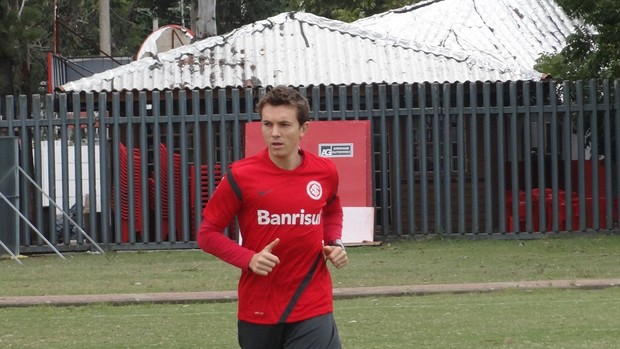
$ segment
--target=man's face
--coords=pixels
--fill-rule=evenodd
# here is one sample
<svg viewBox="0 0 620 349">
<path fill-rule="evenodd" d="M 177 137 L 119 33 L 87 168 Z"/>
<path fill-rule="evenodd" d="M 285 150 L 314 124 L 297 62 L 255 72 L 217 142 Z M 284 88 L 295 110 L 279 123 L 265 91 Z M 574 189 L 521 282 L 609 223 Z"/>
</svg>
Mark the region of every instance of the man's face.
<svg viewBox="0 0 620 349">
<path fill-rule="evenodd" d="M 296 159 L 298 151 L 300 140 L 307 130 L 308 124 L 299 125 L 296 115 L 297 111 L 294 106 L 287 105 L 275 106 L 267 104 L 263 108 L 261 114 L 262 134 L 269 151 L 270 159 L 278 164 Z"/>
</svg>

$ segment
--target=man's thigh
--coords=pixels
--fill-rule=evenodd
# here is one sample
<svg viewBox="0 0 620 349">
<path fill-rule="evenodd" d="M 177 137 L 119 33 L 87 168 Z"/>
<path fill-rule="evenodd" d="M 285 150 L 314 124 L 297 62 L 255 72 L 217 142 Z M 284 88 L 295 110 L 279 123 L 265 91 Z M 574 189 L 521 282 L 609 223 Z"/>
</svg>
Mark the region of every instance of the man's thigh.
<svg viewBox="0 0 620 349">
<path fill-rule="evenodd" d="M 238 323 L 238 341 L 241 349 L 265 349 L 269 348 L 278 349 L 283 349 L 283 342 L 282 335 L 286 324 L 266 325 L 256 324 L 240 321 Z"/>
<path fill-rule="evenodd" d="M 284 349 L 340 349 L 341 345 L 336 325 L 332 313 L 327 314 L 299 322 L 290 324 L 286 328 L 284 334 Z"/>
<path fill-rule="evenodd" d="M 333 315 L 331 313 L 295 323 L 268 325 L 253 324 L 241 321 L 238 322 L 238 336 L 239 344 L 242 349 L 342 349 Z"/>
</svg>

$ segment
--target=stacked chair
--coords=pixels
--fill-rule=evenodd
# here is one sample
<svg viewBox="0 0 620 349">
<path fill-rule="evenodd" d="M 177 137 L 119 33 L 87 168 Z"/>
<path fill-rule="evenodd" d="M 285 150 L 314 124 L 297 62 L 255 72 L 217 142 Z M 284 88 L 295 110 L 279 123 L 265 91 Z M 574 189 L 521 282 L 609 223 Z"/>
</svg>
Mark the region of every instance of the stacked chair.
<svg viewBox="0 0 620 349">
<path fill-rule="evenodd" d="M 141 160 L 140 149 L 133 149 L 133 156 L 129 159 L 128 151 L 125 145 L 121 143 L 119 146 L 120 170 L 120 205 L 121 227 L 121 241 L 125 243 L 129 241 L 129 225 L 130 219 L 133 219 L 135 229 L 137 237 L 141 235 L 143 230 L 142 201 L 141 195 L 142 191 L 141 184 Z M 133 191 L 129 192 L 129 184 L 130 176 L 128 162 L 133 160 Z M 130 195 L 133 197 L 133 207 L 134 217 L 129 216 Z M 114 207 L 114 188 L 111 197 L 112 207 Z"/>
<path fill-rule="evenodd" d="M 177 153 L 173 153 L 172 163 L 173 163 L 172 171 L 169 171 L 168 162 L 168 152 L 165 144 L 160 144 L 160 177 L 161 209 L 159 216 L 161 217 L 162 239 L 167 241 L 170 231 L 169 221 L 170 213 L 170 208 L 174 206 L 176 238 L 180 240 L 182 236 L 182 227 L 181 212 L 182 207 L 180 198 L 181 190 L 180 172 L 181 162 L 181 156 Z M 154 211 L 156 209 L 155 204 L 155 173 L 149 179 L 149 195 L 150 209 Z M 172 198 L 170 197 L 168 181 L 170 175 L 173 179 L 174 185 L 172 193 Z"/>
<path fill-rule="evenodd" d="M 190 215 L 191 235 L 192 239 L 195 239 L 195 233 L 197 228 L 194 224 L 196 215 L 201 216 L 203 210 L 209 198 L 209 170 L 208 165 L 200 165 L 199 178 L 200 188 L 196 189 L 195 167 L 193 164 L 190 169 Z M 223 175 L 222 174 L 221 165 L 215 164 L 213 169 L 214 181 L 214 186 L 218 185 L 222 179 Z M 200 195 L 201 208 L 197 208 L 195 207 L 196 195 Z"/>
</svg>

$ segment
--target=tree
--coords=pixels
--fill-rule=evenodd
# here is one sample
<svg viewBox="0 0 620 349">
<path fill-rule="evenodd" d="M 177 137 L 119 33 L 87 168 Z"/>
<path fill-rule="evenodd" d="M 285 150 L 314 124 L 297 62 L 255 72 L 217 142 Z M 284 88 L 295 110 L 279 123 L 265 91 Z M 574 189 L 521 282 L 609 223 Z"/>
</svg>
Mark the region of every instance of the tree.
<svg viewBox="0 0 620 349">
<path fill-rule="evenodd" d="M 291 8 L 295 10 L 302 10 L 313 14 L 332 19 L 340 20 L 345 22 L 349 22 L 383 12 L 419 2 L 421 0 L 356 0 L 336 2 L 331 0 L 290 0 Z"/>
<path fill-rule="evenodd" d="M 63 57 L 89 56 L 99 56 L 99 0 L 58 0 L 59 52 Z M 110 0 L 111 45 L 111 56 L 134 56 L 144 39 L 151 33 L 153 13 L 148 11 L 144 11 L 139 2 L 130 0 Z"/>
<path fill-rule="evenodd" d="M 558 54 L 543 54 L 537 61 L 536 70 L 550 74 L 557 78 L 572 80 L 588 79 L 592 78 L 611 79 L 620 77 L 620 2 L 616 0 L 556 0 L 568 15 L 573 18 L 581 18 L 585 25 L 576 28 L 576 32 L 567 38 L 567 44 Z"/>
<path fill-rule="evenodd" d="M 216 9 L 217 23 L 217 29 L 219 34 L 224 34 L 229 32 L 244 25 L 259 21 L 283 12 L 290 11 L 288 4 L 288 0 L 265 0 L 261 1 L 253 0 L 228 0 L 219 2 Z"/>
<path fill-rule="evenodd" d="M 2 39 L 0 43 L 0 95 L 36 93 L 44 71 L 37 60 L 33 59 L 33 55 L 44 46 L 43 41 L 46 31 L 42 26 L 45 1 L 41 0 L 21 1 L 0 0 L 0 35 Z"/>
<path fill-rule="evenodd" d="M 616 0 L 556 0 L 559 4 L 570 17 L 583 19 L 584 25 L 576 28 L 576 32 L 568 37 L 566 46 L 558 54 L 543 54 L 537 61 L 535 69 L 542 72 L 548 73 L 558 80 L 572 80 L 609 79 L 620 78 L 620 2 Z M 600 156 L 610 155 L 613 161 L 617 161 L 617 154 L 612 150 L 612 154 L 605 154 L 604 140 L 605 124 L 604 125 L 605 115 L 601 112 L 598 113 L 588 113 L 584 114 L 585 146 L 588 148 L 593 146 L 592 130 L 597 130 L 597 148 Z M 597 92 L 590 94 L 586 85 L 586 92 L 584 96 L 584 103 L 590 102 L 590 95 L 602 102 L 603 94 L 600 90 L 600 86 L 596 86 Z M 574 101 L 576 97 L 573 88 L 567 96 L 559 85 L 559 92 L 564 97 Z M 615 132 L 612 133 L 610 142 L 615 142 Z M 620 126 L 615 124 L 615 129 Z"/>
<path fill-rule="evenodd" d="M 186 27 L 190 27 L 192 6 L 193 0 L 137 0 L 137 6 L 143 11 L 147 9 L 150 16 L 155 17 L 159 20 L 160 25 L 175 24 L 182 25 Z"/>
<path fill-rule="evenodd" d="M 191 18 L 191 27 L 197 39 L 204 39 L 204 38 L 217 35 L 216 22 L 216 0 L 194 0 L 192 5 Z"/>
</svg>

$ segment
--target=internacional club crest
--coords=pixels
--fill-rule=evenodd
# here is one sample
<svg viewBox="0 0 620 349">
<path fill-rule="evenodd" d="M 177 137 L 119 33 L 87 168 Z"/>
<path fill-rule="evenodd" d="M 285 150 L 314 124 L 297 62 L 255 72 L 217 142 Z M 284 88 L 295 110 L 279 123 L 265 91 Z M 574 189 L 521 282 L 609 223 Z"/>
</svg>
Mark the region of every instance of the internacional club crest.
<svg viewBox="0 0 620 349">
<path fill-rule="evenodd" d="M 316 181 L 310 181 L 307 185 L 307 193 L 309 197 L 315 200 L 319 200 L 321 198 L 322 194 L 322 187 L 320 183 Z"/>
</svg>

